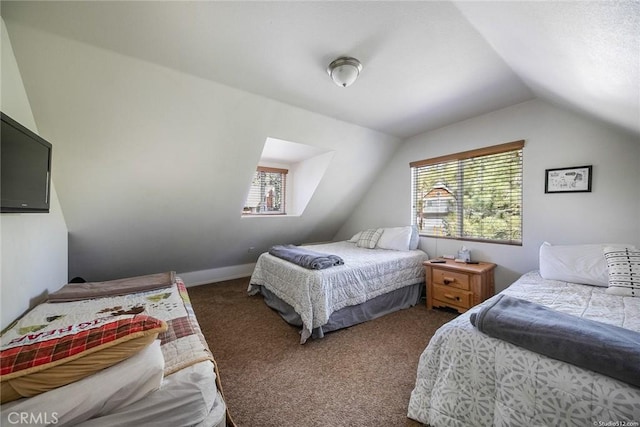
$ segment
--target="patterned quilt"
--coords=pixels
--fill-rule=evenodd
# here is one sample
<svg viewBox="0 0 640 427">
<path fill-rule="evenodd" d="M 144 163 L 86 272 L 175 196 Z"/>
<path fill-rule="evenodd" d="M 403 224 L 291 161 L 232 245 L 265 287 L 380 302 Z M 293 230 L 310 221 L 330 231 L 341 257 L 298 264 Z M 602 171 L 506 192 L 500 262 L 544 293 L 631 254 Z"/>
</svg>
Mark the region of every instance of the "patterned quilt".
<svg viewBox="0 0 640 427">
<path fill-rule="evenodd" d="M 336 255 L 344 259 L 344 264 L 320 270 L 310 270 L 265 253 L 260 256 L 253 273 L 248 290 L 250 295 L 256 294 L 260 289 L 255 285 L 264 286 L 282 300 L 292 306 L 302 319 L 303 325 L 301 336 L 301 344 L 311 335 L 312 330 L 327 323 L 333 312 L 345 307 L 360 304 L 385 293 L 424 281 L 424 269 L 421 263 L 429 258 L 422 250 L 402 251 L 358 248 L 355 244 L 344 241 L 309 246 L 313 251 Z"/>
<path fill-rule="evenodd" d="M 637 425 L 640 420 L 640 389 L 606 376 L 552 359 L 480 333 L 469 321 L 470 314 L 479 310 L 479 305 L 445 325 L 437 331 L 420 358 L 416 383 L 409 402 L 408 417 L 432 426 L 509 426 L 516 425 L 539 426 L 578 426 Z M 640 332 L 640 298 L 624 297 L 605 294 L 605 288 L 542 279 L 537 271 L 527 273 L 502 293 L 541 304 L 558 311 Z"/>
<path fill-rule="evenodd" d="M 213 359 L 212 355 L 202 334 L 196 319 L 184 284 L 180 278 L 176 278 L 176 282 L 170 287 L 120 296 L 91 299 L 64 303 L 44 303 L 34 308 L 3 335 L 2 342 L 9 342 L 31 335 L 35 336 L 42 331 L 60 330 L 73 324 L 78 325 L 110 317 L 117 318 L 128 315 L 143 315 L 164 321 L 168 329 L 158 335 L 165 362 L 165 376 L 198 362 Z"/>
</svg>

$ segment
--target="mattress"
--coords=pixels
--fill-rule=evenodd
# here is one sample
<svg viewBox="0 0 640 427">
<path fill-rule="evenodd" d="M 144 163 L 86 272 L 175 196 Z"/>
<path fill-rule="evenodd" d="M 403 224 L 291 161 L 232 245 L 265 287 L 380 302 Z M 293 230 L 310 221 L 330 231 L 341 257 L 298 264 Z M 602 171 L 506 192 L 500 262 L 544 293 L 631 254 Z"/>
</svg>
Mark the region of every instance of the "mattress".
<svg viewBox="0 0 640 427">
<path fill-rule="evenodd" d="M 305 342 L 312 334 L 312 330 L 327 324 L 332 313 L 343 308 L 360 304 L 395 290 L 424 281 L 424 269 L 422 263 L 429 258 L 426 253 L 420 250 L 399 251 L 383 249 L 368 249 L 357 247 L 354 243 L 343 241 L 310 246 L 314 251 L 337 255 L 344 260 L 344 264 L 320 270 L 310 270 L 266 253 L 261 254 L 252 275 L 248 289 L 250 295 L 257 294 L 262 286 L 293 308 L 300 317 L 302 322 L 301 343 Z"/>
<path fill-rule="evenodd" d="M 640 420 L 640 389 L 618 380 L 541 355 L 480 333 L 471 325 L 469 317 L 483 306 L 493 303 L 494 297 L 440 327 L 419 359 L 416 383 L 409 402 L 408 417 L 432 426 L 469 426 L 522 425 L 547 426 L 624 425 L 607 423 L 619 423 Z M 502 293 L 549 307 L 558 311 L 640 332 L 640 298 L 625 297 L 605 294 L 605 288 L 544 279 L 535 271 L 524 275 Z"/>
</svg>

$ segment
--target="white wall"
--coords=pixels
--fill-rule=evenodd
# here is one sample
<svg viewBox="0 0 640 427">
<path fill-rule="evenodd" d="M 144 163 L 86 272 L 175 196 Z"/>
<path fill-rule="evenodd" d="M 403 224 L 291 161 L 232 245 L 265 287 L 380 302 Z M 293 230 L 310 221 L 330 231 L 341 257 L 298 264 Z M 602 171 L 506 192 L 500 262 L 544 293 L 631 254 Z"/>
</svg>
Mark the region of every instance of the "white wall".
<svg viewBox="0 0 640 427">
<path fill-rule="evenodd" d="M 55 142 L 56 185 L 69 231 L 69 275 L 101 280 L 172 270 L 205 280 L 213 280 L 217 269 L 226 277 L 230 267 L 249 265 L 272 244 L 330 240 L 399 144 L 400 139 L 297 108 L 167 68 L 7 21 L 7 26 L 39 130 Z M 240 218 L 247 191 L 267 137 L 302 143 L 335 153 L 322 179 L 302 215 L 296 217 Z"/>
<path fill-rule="evenodd" d="M 336 235 L 336 239 L 346 239 L 362 228 L 408 224 L 410 221 L 410 173 L 409 162 L 512 141 L 524 139 L 523 242 L 522 247 L 440 239 L 422 238 L 423 246 L 431 256 L 454 253 L 463 244 L 470 248 L 475 259 L 497 263 L 496 286 L 499 291 L 507 286 L 521 274 L 538 267 L 538 248 L 543 241 L 559 244 L 610 242 L 640 243 L 640 140 L 637 135 L 631 135 L 539 100 L 533 100 L 414 137 L 404 142 L 377 179 L 353 214 Z M 544 194 L 545 169 L 593 164 L 592 193 Z"/>
<path fill-rule="evenodd" d="M 0 233 L 1 237 L 0 256 L 1 281 L 0 286 L 1 314 L 1 328 L 5 327 L 27 309 L 47 292 L 55 291 L 67 282 L 67 229 L 55 189 L 52 181 L 51 206 L 49 214 L 34 213 L 24 214 L 0 214 Z M 37 129 L 5 26 L 2 20 L 1 33 L 1 87 L 0 98 L 2 111 L 26 127 L 37 133 Z M 55 141 L 50 141 L 53 145 L 53 157 L 57 155 Z M 55 178 L 57 170 L 53 169 L 51 174 Z"/>
</svg>

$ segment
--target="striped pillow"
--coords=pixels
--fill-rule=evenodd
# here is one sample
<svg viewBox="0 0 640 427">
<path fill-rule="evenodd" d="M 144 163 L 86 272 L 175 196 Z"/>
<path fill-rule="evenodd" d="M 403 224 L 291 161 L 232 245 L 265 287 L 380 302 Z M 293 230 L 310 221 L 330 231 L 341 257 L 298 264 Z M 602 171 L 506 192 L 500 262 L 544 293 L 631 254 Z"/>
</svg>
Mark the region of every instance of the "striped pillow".
<svg viewBox="0 0 640 427">
<path fill-rule="evenodd" d="M 604 250 L 604 255 L 607 263 L 609 279 L 609 283 L 606 292 L 608 294 L 625 296 L 640 297 L 640 250 L 628 248 L 620 248 L 606 247 Z"/>
</svg>

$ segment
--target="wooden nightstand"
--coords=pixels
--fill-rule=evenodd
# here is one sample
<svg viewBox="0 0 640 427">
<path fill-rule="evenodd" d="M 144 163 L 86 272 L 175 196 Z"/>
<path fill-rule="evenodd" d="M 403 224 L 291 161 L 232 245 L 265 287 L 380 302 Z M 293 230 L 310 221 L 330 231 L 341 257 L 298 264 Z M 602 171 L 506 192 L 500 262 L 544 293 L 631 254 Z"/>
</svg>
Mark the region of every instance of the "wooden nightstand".
<svg viewBox="0 0 640 427">
<path fill-rule="evenodd" d="M 461 313 L 494 295 L 494 270 L 497 264 L 482 262 L 475 264 L 458 263 L 452 260 L 446 260 L 446 263 L 432 263 L 426 260 L 423 264 L 425 268 L 427 297 L 426 302 L 428 310 L 434 307 L 450 307 Z"/>
</svg>

